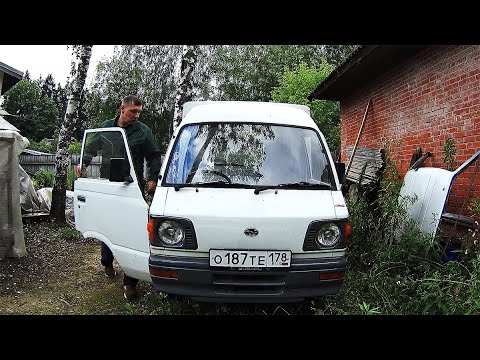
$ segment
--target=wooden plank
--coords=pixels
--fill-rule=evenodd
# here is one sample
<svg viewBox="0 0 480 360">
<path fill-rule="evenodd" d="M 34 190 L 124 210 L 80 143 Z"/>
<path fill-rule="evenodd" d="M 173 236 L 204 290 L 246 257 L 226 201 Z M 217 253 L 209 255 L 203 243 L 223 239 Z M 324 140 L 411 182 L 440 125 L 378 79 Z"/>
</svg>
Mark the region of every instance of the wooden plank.
<svg viewBox="0 0 480 360">
<path fill-rule="evenodd" d="M 359 183 L 361 177 L 361 184 L 367 184 L 378 180 L 385 166 L 384 155 L 383 150 L 381 149 L 362 148 L 358 147 L 355 152 L 355 156 L 346 175 L 346 179 L 352 182 Z M 352 145 L 347 148 L 347 155 L 351 158 L 353 150 Z"/>
<path fill-rule="evenodd" d="M 345 174 L 348 174 L 350 168 L 355 157 L 355 155 L 359 141 L 361 134 L 362 133 L 366 118 L 368 113 L 369 107 L 372 101 L 373 100 L 369 99 L 365 111 L 361 124 L 355 143 L 353 147 L 352 156 L 351 154 L 350 159 L 347 165 Z"/>
</svg>

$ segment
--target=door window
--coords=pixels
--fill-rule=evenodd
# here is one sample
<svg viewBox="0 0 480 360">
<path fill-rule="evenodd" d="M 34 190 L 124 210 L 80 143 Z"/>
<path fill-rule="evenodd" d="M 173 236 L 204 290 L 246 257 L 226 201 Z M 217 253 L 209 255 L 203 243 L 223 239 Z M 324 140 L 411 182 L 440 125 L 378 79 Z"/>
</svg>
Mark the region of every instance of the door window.
<svg viewBox="0 0 480 360">
<path fill-rule="evenodd" d="M 86 169 L 82 172 L 82 177 L 98 179 L 109 179 L 110 175 L 110 160 L 113 158 L 120 158 L 127 159 L 127 151 L 121 131 L 102 131 L 100 132 L 87 132 L 85 136 L 85 144 L 83 150 L 82 162 Z"/>
</svg>

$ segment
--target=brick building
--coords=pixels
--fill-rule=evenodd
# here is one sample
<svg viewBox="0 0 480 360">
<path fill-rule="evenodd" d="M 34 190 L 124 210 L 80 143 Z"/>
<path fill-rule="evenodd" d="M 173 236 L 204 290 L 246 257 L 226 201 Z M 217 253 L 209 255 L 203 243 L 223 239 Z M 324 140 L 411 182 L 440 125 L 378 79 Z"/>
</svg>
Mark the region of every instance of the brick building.
<svg viewBox="0 0 480 360">
<path fill-rule="evenodd" d="M 422 147 L 423 153 L 431 152 L 433 157 L 427 159 L 423 166 L 448 168 L 443 158 L 445 153 L 444 149 L 447 139 L 451 139 L 457 151 L 453 168 L 456 168 L 480 150 L 480 45 L 438 45 L 434 46 L 368 45 L 358 49 L 311 93 L 310 99 L 335 100 L 340 102 L 341 139 L 342 161 L 347 161 L 346 147 L 355 143 L 368 102 L 371 101 L 358 146 L 370 148 L 390 148 L 389 155 L 403 177 L 407 171 L 413 154 L 418 147 Z M 454 180 L 447 209 L 466 207 L 473 197 L 480 199 L 480 160 L 476 162 Z"/>
</svg>

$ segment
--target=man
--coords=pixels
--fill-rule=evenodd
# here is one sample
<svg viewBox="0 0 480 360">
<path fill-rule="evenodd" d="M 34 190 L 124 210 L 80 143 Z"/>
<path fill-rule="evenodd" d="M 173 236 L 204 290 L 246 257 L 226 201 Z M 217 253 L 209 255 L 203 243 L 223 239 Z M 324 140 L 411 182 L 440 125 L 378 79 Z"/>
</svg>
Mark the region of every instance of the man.
<svg viewBox="0 0 480 360">
<path fill-rule="evenodd" d="M 148 172 L 147 177 L 146 191 L 149 195 L 154 193 L 161 163 L 161 154 L 159 148 L 151 131 L 148 126 L 138 120 L 143 107 L 143 103 L 141 99 L 133 95 L 128 95 L 123 100 L 120 109 L 120 114 L 113 119 L 107 120 L 102 123 L 100 127 L 121 127 L 125 129 L 127 139 L 132 157 L 134 168 L 142 194 L 144 194 L 145 182 L 143 175 L 144 159 L 146 160 Z M 115 156 L 115 152 L 119 150 L 112 145 L 111 139 L 108 139 L 108 148 L 101 140 L 105 138 L 101 136 L 97 136 L 85 146 L 83 166 L 89 165 L 92 158 L 96 155 L 99 150 L 103 150 L 102 157 L 105 161 L 105 164 L 102 163 L 101 176 L 108 178 L 109 166 L 109 158 Z M 105 269 L 105 275 L 111 278 L 115 277 L 116 273 L 113 264 L 114 257 L 108 246 L 102 242 L 101 257 L 101 262 Z M 124 295 L 126 299 L 131 300 L 137 295 L 136 286 L 139 280 L 124 274 Z M 81 176 L 80 164 L 77 168 L 77 176 Z M 106 152 L 109 152 L 110 156 L 106 156 Z M 116 140 L 116 144 L 122 142 Z M 121 148 L 124 150 L 123 146 L 117 146 Z"/>
</svg>

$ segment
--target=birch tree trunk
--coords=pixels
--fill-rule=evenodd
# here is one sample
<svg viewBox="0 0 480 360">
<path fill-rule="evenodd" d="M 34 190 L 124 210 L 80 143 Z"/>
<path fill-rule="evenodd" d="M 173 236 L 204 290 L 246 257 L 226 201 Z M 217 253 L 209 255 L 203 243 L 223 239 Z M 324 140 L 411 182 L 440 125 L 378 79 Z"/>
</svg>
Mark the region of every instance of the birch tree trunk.
<svg viewBox="0 0 480 360">
<path fill-rule="evenodd" d="M 199 47 L 198 45 L 184 45 L 183 48 L 180 73 L 177 89 L 176 99 L 175 100 L 175 110 L 173 120 L 173 132 L 178 126 L 182 119 L 183 103 L 193 100 L 194 90 L 193 77 L 193 73 L 197 59 Z"/>
<path fill-rule="evenodd" d="M 55 177 L 52 195 L 52 201 L 50 215 L 51 219 L 58 223 L 65 224 L 66 220 L 65 214 L 66 200 L 67 171 L 70 164 L 70 158 L 68 152 L 68 148 L 70 144 L 72 135 L 77 125 L 80 103 L 83 92 L 92 51 L 92 45 L 73 45 L 73 52 L 75 59 L 76 69 L 72 62 L 72 76 L 73 80 L 70 89 L 65 117 L 60 130 L 55 160 Z"/>
</svg>

